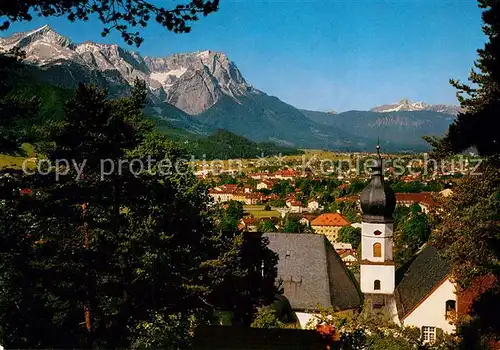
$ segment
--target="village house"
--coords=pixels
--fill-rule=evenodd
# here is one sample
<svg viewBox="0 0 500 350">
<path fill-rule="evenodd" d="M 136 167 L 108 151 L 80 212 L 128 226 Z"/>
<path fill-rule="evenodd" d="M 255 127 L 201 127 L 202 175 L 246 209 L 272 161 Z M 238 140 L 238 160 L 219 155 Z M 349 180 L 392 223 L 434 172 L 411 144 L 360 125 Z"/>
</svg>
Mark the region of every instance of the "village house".
<svg viewBox="0 0 500 350">
<path fill-rule="evenodd" d="M 320 206 L 318 200 L 316 199 L 310 199 L 308 202 L 308 206 L 307 206 L 310 211 L 315 211 L 319 210 Z"/>
<path fill-rule="evenodd" d="M 259 221 L 257 218 L 253 217 L 245 217 L 241 219 L 238 225 L 238 229 L 239 231 L 256 232 L 258 231 L 258 227 Z"/>
<path fill-rule="evenodd" d="M 215 202 L 221 203 L 233 200 L 234 190 L 224 190 L 226 189 L 212 188 L 214 189 L 209 189 L 209 196 L 212 197 Z"/>
<path fill-rule="evenodd" d="M 275 183 L 269 180 L 264 180 L 266 179 L 262 180 L 256 185 L 257 190 L 265 189 L 270 190 L 271 190 L 274 184 Z"/>
<path fill-rule="evenodd" d="M 319 216 L 311 222 L 311 226 L 315 233 L 325 235 L 332 244 L 337 242 L 338 237 L 338 233 L 341 228 L 345 226 L 349 226 L 350 222 L 339 213 L 324 213 Z"/>
<path fill-rule="evenodd" d="M 305 214 L 300 218 L 299 223 L 303 225 L 310 226 L 311 221 L 315 218 L 317 217 L 317 215 L 311 214 Z"/>
<path fill-rule="evenodd" d="M 396 202 L 401 205 L 410 206 L 414 204 L 418 204 L 421 208 L 424 213 L 428 213 L 432 208 L 436 206 L 436 202 L 433 198 L 431 192 L 421 192 L 419 193 L 396 193 Z"/>
<path fill-rule="evenodd" d="M 289 209 L 290 207 L 290 213 L 301 213 L 303 212 L 305 208 L 303 208 L 302 203 L 302 202 L 296 200 L 290 199 L 286 201 L 286 204 Z"/>
<path fill-rule="evenodd" d="M 289 169 L 285 169 L 285 170 L 276 171 L 273 175 L 274 178 L 282 180 L 291 180 L 295 179 L 298 175 L 294 170 Z"/>
<path fill-rule="evenodd" d="M 357 250 L 353 249 L 353 248 L 351 243 L 346 243 L 338 242 L 333 244 L 333 246 L 336 251 L 339 255 L 347 267 L 351 267 L 353 265 L 357 262 L 356 251 Z"/>
<path fill-rule="evenodd" d="M 244 194 L 245 198 L 245 201 L 244 199 L 245 204 L 250 205 L 254 205 L 263 202 L 265 197 L 262 193 L 246 193 Z"/>
</svg>

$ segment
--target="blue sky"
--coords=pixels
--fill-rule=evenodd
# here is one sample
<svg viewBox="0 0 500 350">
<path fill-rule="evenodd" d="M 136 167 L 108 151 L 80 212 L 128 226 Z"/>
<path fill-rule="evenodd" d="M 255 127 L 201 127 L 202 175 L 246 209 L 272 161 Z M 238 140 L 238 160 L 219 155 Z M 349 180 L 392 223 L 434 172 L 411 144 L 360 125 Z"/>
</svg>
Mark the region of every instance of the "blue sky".
<svg viewBox="0 0 500 350">
<path fill-rule="evenodd" d="M 394 0 L 390 1 L 374 0 L 277 1 L 221 0 L 220 11 L 194 23 L 192 33 L 178 35 L 171 33 L 157 25 L 150 25 L 142 32 L 146 42 L 136 51 L 149 56 L 164 56 L 174 53 L 208 49 L 225 52 L 236 64 L 250 84 L 299 108 L 342 111 L 354 109 L 364 110 L 380 104 L 391 103 L 403 98 L 431 103 L 456 103 L 455 91 L 448 83 L 449 78 L 466 79 L 476 57 L 476 49 L 483 45 L 485 37 L 481 30 L 480 10 L 474 0 Z M 32 22 L 16 23 L 3 35 L 32 29 L 48 23 L 57 31 L 78 43 L 87 40 L 125 45 L 116 34 L 103 39 L 100 35 L 102 27 L 98 20 L 70 23 L 63 18 L 36 18 Z M 157 4 L 168 6 L 174 2 L 157 0 Z"/>
</svg>

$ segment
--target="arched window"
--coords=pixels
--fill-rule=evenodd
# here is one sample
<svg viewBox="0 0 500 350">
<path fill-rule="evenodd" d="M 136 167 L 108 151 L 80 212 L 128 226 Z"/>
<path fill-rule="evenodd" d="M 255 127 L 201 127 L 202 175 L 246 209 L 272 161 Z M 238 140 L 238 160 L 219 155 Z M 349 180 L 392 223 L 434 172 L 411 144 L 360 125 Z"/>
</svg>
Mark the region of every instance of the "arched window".
<svg viewBox="0 0 500 350">
<path fill-rule="evenodd" d="M 375 232 L 374 230 L 374 233 L 376 236 L 381 235 L 381 231 L 380 230 L 376 230 Z"/>
<path fill-rule="evenodd" d="M 456 313 L 456 301 L 454 300 L 447 300 L 445 304 L 445 316 L 446 320 L 453 319 Z"/>
<path fill-rule="evenodd" d="M 381 289 L 381 285 L 380 280 L 375 280 L 374 283 L 374 290 L 379 290 Z"/>
<path fill-rule="evenodd" d="M 373 257 L 381 257 L 381 244 L 379 243 L 374 243 L 373 246 Z"/>
</svg>

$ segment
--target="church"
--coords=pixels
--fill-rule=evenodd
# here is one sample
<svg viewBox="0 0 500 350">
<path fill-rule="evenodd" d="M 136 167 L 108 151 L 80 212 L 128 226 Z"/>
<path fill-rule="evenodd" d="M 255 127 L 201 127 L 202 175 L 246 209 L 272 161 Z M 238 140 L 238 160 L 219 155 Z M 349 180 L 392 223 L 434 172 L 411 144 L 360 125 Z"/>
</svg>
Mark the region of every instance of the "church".
<svg viewBox="0 0 500 350">
<path fill-rule="evenodd" d="M 434 341 L 439 332 L 451 333 L 455 331 L 454 321 L 456 317 L 457 307 L 457 287 L 450 275 L 452 267 L 440 257 L 436 249 L 431 246 L 424 246 L 409 265 L 401 267 L 396 271 L 394 260 L 393 213 L 396 206 L 396 199 L 395 194 L 388 184 L 384 182 L 382 159 L 379 152 L 380 146 L 377 146 L 378 157 L 372 168 L 371 180 L 368 186 L 362 191 L 360 199 L 363 216 L 361 240 L 362 254 L 360 264 L 360 288 L 365 300 L 374 312 L 378 311 L 387 313 L 396 324 L 421 328 L 423 340 L 428 343 Z"/>
</svg>

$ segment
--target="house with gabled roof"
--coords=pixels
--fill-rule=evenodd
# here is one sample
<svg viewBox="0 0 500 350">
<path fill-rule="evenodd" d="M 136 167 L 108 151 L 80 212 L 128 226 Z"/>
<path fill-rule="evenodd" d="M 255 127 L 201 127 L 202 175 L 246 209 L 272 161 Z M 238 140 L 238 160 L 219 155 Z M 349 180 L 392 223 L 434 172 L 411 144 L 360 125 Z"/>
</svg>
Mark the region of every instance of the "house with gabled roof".
<svg viewBox="0 0 500 350">
<path fill-rule="evenodd" d="M 359 308 L 362 304 L 362 297 L 355 279 L 324 235 L 310 234 L 282 233 L 267 233 L 263 235 L 269 239 L 269 248 L 279 256 L 278 265 L 278 274 L 277 278 L 283 289 L 283 294 L 289 301 L 302 328 L 315 318 L 321 308 L 333 308 L 344 310 Z"/>
<path fill-rule="evenodd" d="M 338 234 L 339 231 L 342 227 L 350 225 L 350 222 L 343 216 L 339 213 L 325 213 L 318 216 L 318 217 L 311 221 L 311 226 L 316 234 L 324 234 L 332 244 L 337 242 Z"/>
<path fill-rule="evenodd" d="M 395 293 L 395 299 L 399 321 L 406 326 L 413 326 L 421 329 L 424 340 L 430 342 L 436 339 L 436 333 L 438 329 L 448 333 L 453 333 L 455 329 L 454 321 L 456 320 L 457 298 L 457 286 L 451 277 L 451 265 L 440 257 L 437 249 L 431 246 L 425 246 L 417 256 L 405 272 L 398 270 L 398 274 L 403 276 L 401 280 L 397 285 Z"/>
</svg>

